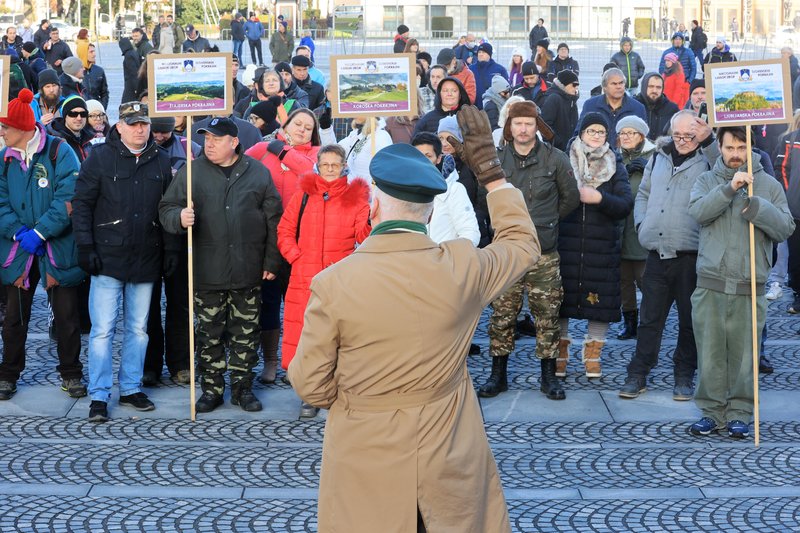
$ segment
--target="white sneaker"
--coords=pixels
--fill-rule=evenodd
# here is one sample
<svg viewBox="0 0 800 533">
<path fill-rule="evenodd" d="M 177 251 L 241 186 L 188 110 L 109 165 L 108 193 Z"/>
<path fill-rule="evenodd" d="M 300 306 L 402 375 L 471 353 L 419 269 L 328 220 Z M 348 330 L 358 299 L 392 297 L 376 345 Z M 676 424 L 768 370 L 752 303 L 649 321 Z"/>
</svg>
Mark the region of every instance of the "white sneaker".
<svg viewBox="0 0 800 533">
<path fill-rule="evenodd" d="M 768 289 L 766 293 L 766 300 L 776 300 L 782 296 L 782 288 L 779 282 L 772 282 L 768 284 Z"/>
</svg>

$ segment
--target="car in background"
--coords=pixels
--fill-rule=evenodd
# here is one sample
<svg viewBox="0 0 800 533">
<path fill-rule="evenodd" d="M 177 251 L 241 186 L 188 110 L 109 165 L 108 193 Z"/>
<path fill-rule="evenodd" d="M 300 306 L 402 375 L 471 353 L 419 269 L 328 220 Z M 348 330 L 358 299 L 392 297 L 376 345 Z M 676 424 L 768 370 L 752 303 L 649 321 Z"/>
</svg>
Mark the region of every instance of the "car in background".
<svg viewBox="0 0 800 533">
<path fill-rule="evenodd" d="M 4 33 L 6 28 L 13 26 L 17 27 L 22 25 L 24 18 L 24 14 L 9 14 L 0 14 L 0 30 Z"/>
<path fill-rule="evenodd" d="M 61 40 L 68 41 L 74 41 L 79 31 L 79 28 L 71 25 L 62 20 L 56 19 L 50 19 L 50 28 L 56 27 L 59 31 L 59 35 Z"/>
</svg>

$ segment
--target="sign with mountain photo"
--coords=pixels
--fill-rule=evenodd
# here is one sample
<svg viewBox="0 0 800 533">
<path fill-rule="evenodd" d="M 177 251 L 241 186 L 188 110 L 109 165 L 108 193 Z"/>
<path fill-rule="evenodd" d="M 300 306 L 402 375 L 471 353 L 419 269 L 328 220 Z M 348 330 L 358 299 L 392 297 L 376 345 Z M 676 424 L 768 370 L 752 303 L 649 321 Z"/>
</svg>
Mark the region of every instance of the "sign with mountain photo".
<svg viewBox="0 0 800 533">
<path fill-rule="evenodd" d="M 709 110 L 709 124 L 713 127 L 776 123 L 786 123 L 792 119 L 791 84 L 788 60 L 781 58 L 768 60 L 748 61 L 727 63 L 707 64 L 705 68 L 707 106 Z"/>
<path fill-rule="evenodd" d="M 233 106 L 232 83 L 231 73 L 232 67 L 230 54 L 220 53 L 199 53 L 165 55 L 155 54 L 148 55 L 148 93 L 150 100 L 150 116 L 203 115 L 223 115 L 230 114 Z"/>
<path fill-rule="evenodd" d="M 385 54 L 381 55 L 362 55 L 330 56 L 331 74 L 332 116 L 339 117 L 415 116 L 417 112 L 417 79 L 415 58 L 414 54 Z"/>
</svg>

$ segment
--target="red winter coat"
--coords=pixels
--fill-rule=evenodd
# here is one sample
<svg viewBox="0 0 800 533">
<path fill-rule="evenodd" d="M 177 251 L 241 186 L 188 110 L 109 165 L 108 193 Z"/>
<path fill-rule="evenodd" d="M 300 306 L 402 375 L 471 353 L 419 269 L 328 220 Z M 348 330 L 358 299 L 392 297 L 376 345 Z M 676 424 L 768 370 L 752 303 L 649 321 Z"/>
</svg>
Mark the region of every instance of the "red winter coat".
<svg viewBox="0 0 800 533">
<path fill-rule="evenodd" d="M 301 191 L 293 197 L 286 207 L 278 227 L 278 246 L 282 256 L 293 266 L 285 299 L 282 347 L 282 365 L 285 370 L 294 356 L 303 325 L 303 317 L 310 294 L 311 279 L 326 267 L 344 258 L 354 252 L 356 242 L 364 242 L 371 230 L 369 223 L 369 187 L 364 180 L 356 179 L 349 183 L 345 176 L 329 183 L 317 174 L 310 173 L 302 176 L 299 183 Z M 303 196 L 302 192 L 309 195 L 301 220 L 299 244 L 296 240 L 297 221 Z"/>
<path fill-rule="evenodd" d="M 663 93 L 668 99 L 677 105 L 679 109 L 683 109 L 689 98 L 689 84 L 685 79 L 684 71 L 678 62 L 675 70 L 671 75 L 664 74 L 664 88 Z"/>
<path fill-rule="evenodd" d="M 298 188 L 299 177 L 306 173 L 311 172 L 316 161 L 320 146 L 313 146 L 309 143 L 296 146 L 285 145 L 283 152 L 283 159 L 267 151 L 268 142 L 259 142 L 246 151 L 245 154 L 259 161 L 267 167 L 270 172 L 273 181 L 281 197 L 284 211 L 290 200 Z M 285 138 L 279 133 L 276 139 L 286 142 Z"/>
</svg>

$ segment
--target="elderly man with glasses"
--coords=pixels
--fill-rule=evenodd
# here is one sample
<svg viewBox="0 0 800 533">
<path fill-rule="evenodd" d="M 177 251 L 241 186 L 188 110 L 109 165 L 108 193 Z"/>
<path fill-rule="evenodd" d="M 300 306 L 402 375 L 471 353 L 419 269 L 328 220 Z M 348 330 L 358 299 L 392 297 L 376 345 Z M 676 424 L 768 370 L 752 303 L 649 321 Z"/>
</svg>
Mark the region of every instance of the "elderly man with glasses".
<svg viewBox="0 0 800 533">
<path fill-rule="evenodd" d="M 666 319 L 673 302 L 677 305 L 679 323 L 678 342 L 673 355 L 674 379 L 673 399 L 677 401 L 690 401 L 694 393 L 693 381 L 697 367 L 697 352 L 692 324 L 691 296 L 696 286 L 696 266 L 700 224 L 688 213 L 690 193 L 697 177 L 710 169 L 719 155 L 719 150 L 710 127 L 691 110 L 682 110 L 675 114 L 671 121 L 672 138 L 665 143 L 660 143 L 645 167 L 642 181 L 635 199 L 634 222 L 641 244 L 648 250 L 641 288 L 642 296 L 635 354 L 628 366 L 626 381 L 618 396 L 632 400 L 646 390 L 646 376 L 656 366 Z"/>
</svg>

